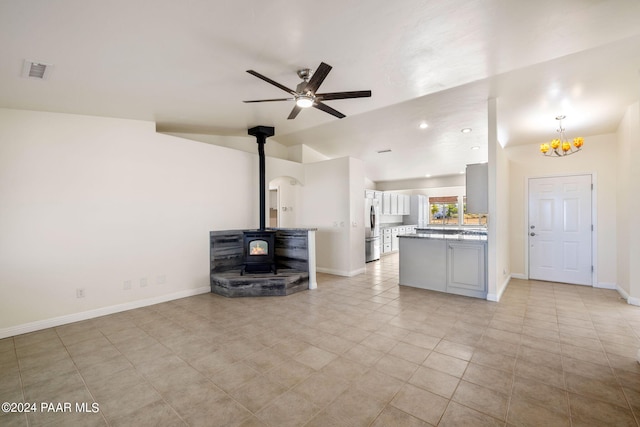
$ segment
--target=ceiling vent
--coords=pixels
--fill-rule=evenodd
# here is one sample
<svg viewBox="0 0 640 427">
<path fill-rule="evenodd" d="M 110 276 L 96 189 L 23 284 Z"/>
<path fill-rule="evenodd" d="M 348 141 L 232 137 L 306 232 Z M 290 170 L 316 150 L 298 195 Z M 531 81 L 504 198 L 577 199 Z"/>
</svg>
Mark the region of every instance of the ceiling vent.
<svg viewBox="0 0 640 427">
<path fill-rule="evenodd" d="M 22 76 L 27 78 L 42 79 L 46 79 L 50 73 L 52 65 L 37 61 L 33 61 L 25 60 L 23 65 Z"/>
</svg>

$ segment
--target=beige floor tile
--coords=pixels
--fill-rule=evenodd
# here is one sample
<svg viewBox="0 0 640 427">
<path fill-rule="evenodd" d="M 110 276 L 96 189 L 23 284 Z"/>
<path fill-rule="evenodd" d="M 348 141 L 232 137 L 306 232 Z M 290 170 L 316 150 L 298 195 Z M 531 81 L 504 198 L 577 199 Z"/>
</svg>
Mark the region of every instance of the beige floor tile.
<svg viewBox="0 0 640 427">
<path fill-rule="evenodd" d="M 470 362 L 462 378 L 464 380 L 493 390 L 507 395 L 511 393 L 513 378 L 513 373 L 506 371 L 491 368 Z"/>
<path fill-rule="evenodd" d="M 546 426 L 562 426 L 571 427 L 571 421 L 568 414 L 563 414 L 552 410 L 536 401 L 533 401 L 517 396 L 511 399 L 508 412 L 507 421 L 509 425 L 519 426 L 536 427 L 543 425 Z"/>
<path fill-rule="evenodd" d="M 484 387 L 467 382 L 463 380 L 458 386 L 452 398 L 453 402 L 454 401 L 500 420 L 505 420 L 508 404 L 508 396 Z"/>
<path fill-rule="evenodd" d="M 301 363 L 315 370 L 319 370 L 321 369 L 333 360 L 338 357 L 335 353 L 332 353 L 317 347 L 313 346 L 307 348 L 300 353 L 296 356 L 294 358 L 297 362 Z"/>
<path fill-rule="evenodd" d="M 353 387 L 379 400 L 388 402 L 392 399 L 402 386 L 404 382 L 375 369 L 370 369 L 370 370 L 358 378 L 358 380 L 353 383 Z"/>
<path fill-rule="evenodd" d="M 399 427 L 427 427 L 431 425 L 394 407 L 389 405 L 380 413 L 374 422 L 370 427 L 386 427 L 390 426 Z"/>
<path fill-rule="evenodd" d="M 465 370 L 467 368 L 468 362 L 445 354 L 438 353 L 434 351 L 427 358 L 423 364 L 424 366 L 444 372 L 457 377 L 462 377 Z"/>
<path fill-rule="evenodd" d="M 498 427 L 504 425 L 504 421 L 502 421 L 452 401 L 451 400 L 438 426 L 445 427 L 471 426 L 476 427 Z"/>
<path fill-rule="evenodd" d="M 460 381 L 459 378 L 431 368 L 420 366 L 409 380 L 410 383 L 423 389 L 439 395 L 448 399 L 452 396 Z"/>
<path fill-rule="evenodd" d="M 594 398 L 625 407 L 628 406 L 622 389 L 617 382 L 604 381 L 571 373 L 565 373 L 565 379 L 568 391 L 580 395 Z"/>
<path fill-rule="evenodd" d="M 375 419 L 385 406 L 385 401 L 375 398 L 361 391 L 356 387 L 347 390 L 341 394 L 326 407 L 325 412 L 332 417 L 343 422 L 347 422 L 352 426 L 368 426 Z"/>
<path fill-rule="evenodd" d="M 312 368 L 292 360 L 291 363 L 280 365 L 270 370 L 263 375 L 289 388 L 291 388 L 298 384 L 315 372 Z"/>
<path fill-rule="evenodd" d="M 512 399 L 518 397 L 524 400 L 531 401 L 550 410 L 557 412 L 564 416 L 568 416 L 569 412 L 568 399 L 568 395 L 566 391 L 528 378 L 515 377 L 512 392 Z"/>
<path fill-rule="evenodd" d="M 259 376 L 248 381 L 244 385 L 229 394 L 239 403 L 254 413 L 261 409 L 275 399 L 287 391 L 286 387 L 263 376 Z"/>
<path fill-rule="evenodd" d="M 189 426 L 198 427 L 208 427 L 214 425 L 236 427 L 252 416 L 248 410 L 229 397 L 225 397 L 214 401 L 204 401 L 195 406 L 182 416 Z"/>
<path fill-rule="evenodd" d="M 373 367 L 378 370 L 402 381 L 406 381 L 411 377 L 418 367 L 419 365 L 412 363 L 400 358 L 387 354 L 380 359 Z"/>
<path fill-rule="evenodd" d="M 637 426 L 631 410 L 617 405 L 586 397 L 577 395 L 570 393 L 569 398 L 572 422 L 573 426 L 604 425 L 627 426 Z"/>
<path fill-rule="evenodd" d="M 253 426 L 282 425 L 332 426 L 517 425 L 636 425 L 633 411 L 640 411 L 640 366 L 635 358 L 640 342 L 640 311 L 621 300 L 616 291 L 551 283 L 512 279 L 498 303 L 398 286 L 398 256 L 393 254 L 367 266 L 366 274 L 351 278 L 318 274 L 319 289 L 282 298 L 250 298 L 228 299 L 210 293 L 0 340 L 0 401 L 18 401 L 24 398 L 93 400 L 100 404 L 99 417 L 85 418 L 78 414 L 11 417 L 0 413 L 1 425 L 101 425 L 164 424 Z"/>
<path fill-rule="evenodd" d="M 425 348 L 404 342 L 400 342 L 390 350 L 389 354 L 400 358 L 413 363 L 418 364 L 423 363 L 426 358 L 430 353 L 431 351 Z"/>
<path fill-rule="evenodd" d="M 303 425 L 314 417 L 319 412 L 320 408 L 307 400 L 299 393 L 294 391 L 290 391 L 278 397 L 263 409 L 256 413 L 257 417 L 266 423 L 271 426 L 293 427 Z"/>
<path fill-rule="evenodd" d="M 293 390 L 310 402 L 321 408 L 325 407 L 350 386 L 347 382 L 321 372 L 316 372 L 297 385 Z"/>
<path fill-rule="evenodd" d="M 443 414 L 448 404 L 449 400 L 425 390 L 406 383 L 391 402 L 391 405 L 423 421 L 433 425 L 437 425 Z"/>
</svg>

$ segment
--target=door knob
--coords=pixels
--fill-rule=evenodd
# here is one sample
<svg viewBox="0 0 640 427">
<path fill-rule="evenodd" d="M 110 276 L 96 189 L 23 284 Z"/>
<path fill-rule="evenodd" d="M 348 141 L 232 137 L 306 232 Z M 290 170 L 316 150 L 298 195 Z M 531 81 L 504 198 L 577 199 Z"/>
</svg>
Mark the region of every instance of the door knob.
<svg viewBox="0 0 640 427">
<path fill-rule="evenodd" d="M 532 233 L 531 231 L 530 236 L 535 236 L 536 235 L 533 231 Z"/>
</svg>

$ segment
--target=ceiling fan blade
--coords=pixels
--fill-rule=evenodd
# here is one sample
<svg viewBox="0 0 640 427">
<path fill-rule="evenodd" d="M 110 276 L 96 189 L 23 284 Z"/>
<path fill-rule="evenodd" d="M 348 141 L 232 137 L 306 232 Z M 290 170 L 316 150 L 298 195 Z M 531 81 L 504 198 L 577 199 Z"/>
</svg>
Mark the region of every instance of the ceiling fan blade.
<svg viewBox="0 0 640 427">
<path fill-rule="evenodd" d="M 295 96 L 296 92 L 284 86 L 253 70 L 247 70 L 246 72 L 255 76 L 289 93 Z"/>
<path fill-rule="evenodd" d="M 332 93 L 316 94 L 316 99 L 323 100 L 333 100 L 353 98 L 371 97 L 372 92 L 369 90 L 365 91 L 358 91 L 336 92 Z"/>
<path fill-rule="evenodd" d="M 306 88 L 307 91 L 311 91 L 313 94 L 317 90 L 327 76 L 333 67 L 323 62 L 319 65 L 318 69 L 313 72 L 312 76 L 307 85 Z"/>
<path fill-rule="evenodd" d="M 295 105 L 287 119 L 295 119 L 295 118 L 299 113 L 302 109 L 302 108 L 297 105 Z"/>
<path fill-rule="evenodd" d="M 242 101 L 245 103 L 254 103 L 265 102 L 284 101 L 290 101 L 296 99 L 294 98 L 281 98 L 277 99 L 273 99 L 255 100 L 248 100 Z"/>
<path fill-rule="evenodd" d="M 313 107 L 323 111 L 341 119 L 347 116 L 345 116 L 345 115 L 336 110 L 321 102 L 317 102 L 313 104 Z"/>
</svg>

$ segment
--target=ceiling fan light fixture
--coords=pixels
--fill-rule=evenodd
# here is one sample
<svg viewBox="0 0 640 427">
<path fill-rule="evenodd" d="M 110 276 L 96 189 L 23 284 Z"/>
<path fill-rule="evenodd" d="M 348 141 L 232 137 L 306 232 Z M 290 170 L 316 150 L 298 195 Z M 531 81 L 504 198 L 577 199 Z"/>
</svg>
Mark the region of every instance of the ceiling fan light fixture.
<svg viewBox="0 0 640 427">
<path fill-rule="evenodd" d="M 307 108 L 311 107 L 314 103 L 314 97 L 310 95 L 302 94 L 304 95 L 298 95 L 296 98 L 296 105 L 299 107 L 303 108 Z"/>
</svg>

